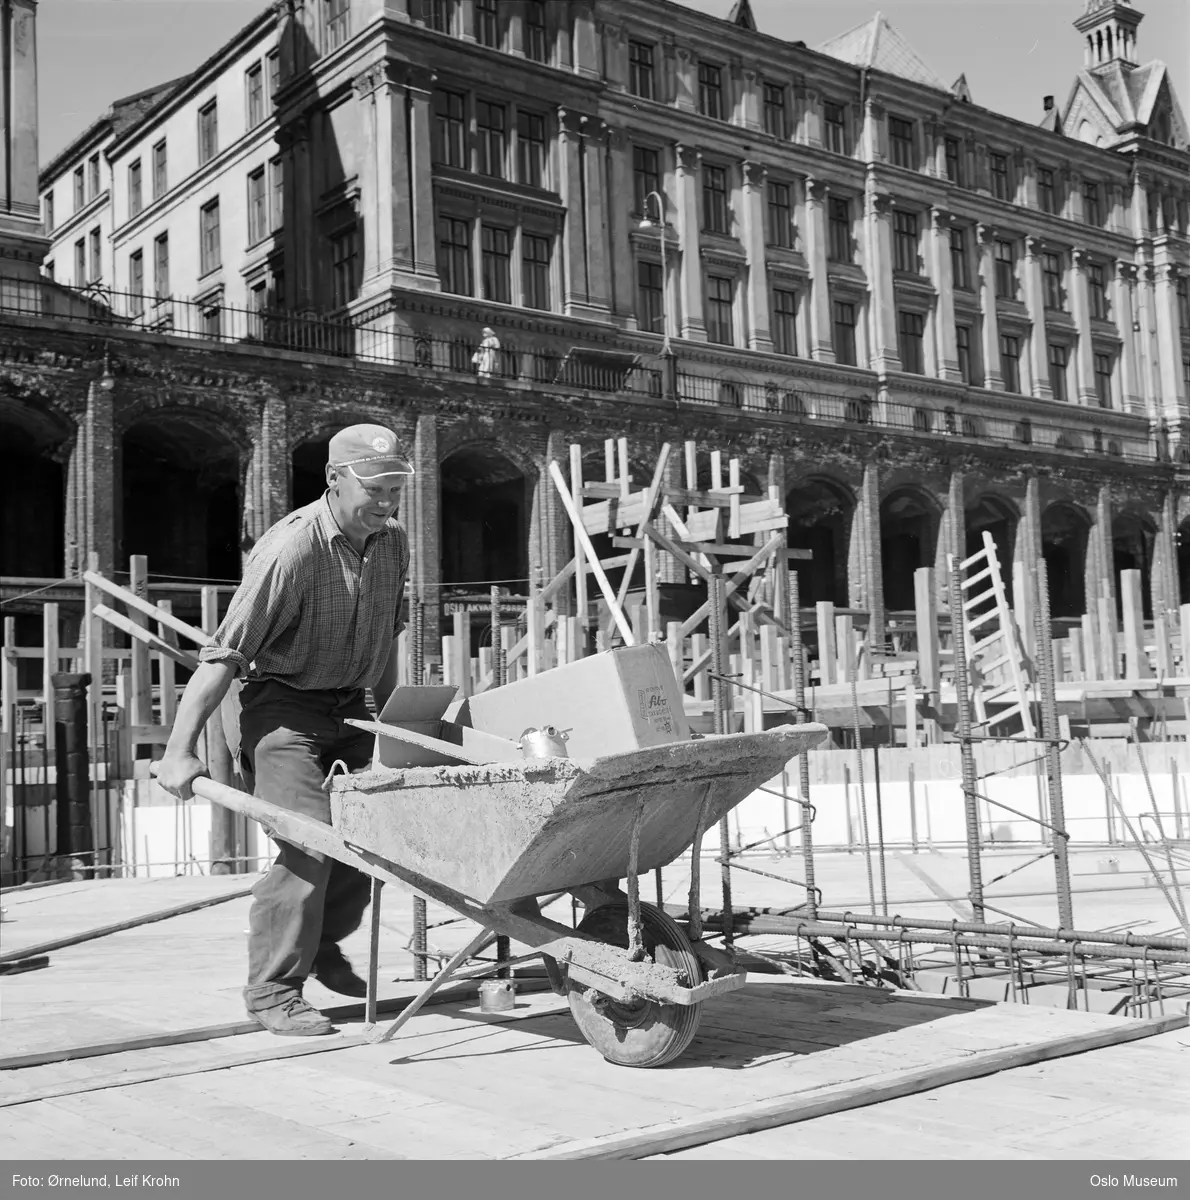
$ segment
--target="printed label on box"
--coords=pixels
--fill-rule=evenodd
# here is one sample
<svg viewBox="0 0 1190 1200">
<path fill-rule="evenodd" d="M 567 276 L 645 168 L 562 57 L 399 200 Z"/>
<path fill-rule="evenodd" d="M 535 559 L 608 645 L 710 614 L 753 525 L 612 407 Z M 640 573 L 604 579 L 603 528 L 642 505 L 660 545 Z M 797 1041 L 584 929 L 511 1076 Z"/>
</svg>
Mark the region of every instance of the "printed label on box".
<svg viewBox="0 0 1190 1200">
<path fill-rule="evenodd" d="M 652 730 L 662 733 L 673 735 L 675 731 L 674 720 L 663 687 L 656 686 L 637 689 L 641 716 Z"/>
</svg>

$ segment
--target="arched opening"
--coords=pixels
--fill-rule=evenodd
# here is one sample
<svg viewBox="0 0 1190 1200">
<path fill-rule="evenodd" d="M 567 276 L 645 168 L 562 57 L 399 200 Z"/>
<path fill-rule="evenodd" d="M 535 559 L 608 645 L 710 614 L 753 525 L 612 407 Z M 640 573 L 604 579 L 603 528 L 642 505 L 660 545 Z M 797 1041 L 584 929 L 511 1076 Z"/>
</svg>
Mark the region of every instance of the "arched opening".
<svg viewBox="0 0 1190 1200">
<path fill-rule="evenodd" d="M 1085 581 L 1086 555 L 1090 521 L 1081 510 L 1066 502 L 1058 502 L 1047 507 L 1042 514 L 1041 523 L 1042 554 L 1046 564 L 1051 618 L 1079 618 L 1086 612 Z"/>
<path fill-rule="evenodd" d="M 990 534 L 995 547 L 1002 575 L 1006 582 L 1006 591 L 1011 599 L 1011 577 L 1019 515 L 1008 501 L 992 495 L 983 495 L 967 506 L 964 517 L 966 530 L 965 553 L 969 557 L 983 549 L 983 533 Z"/>
<path fill-rule="evenodd" d="M 0 416 L 0 575 L 31 578 L 60 578 L 63 572 L 65 559 L 64 515 L 65 505 L 65 474 L 62 464 L 53 457 L 62 440 L 60 433 L 47 422 L 23 419 L 20 413 L 13 416 L 4 411 Z"/>
<path fill-rule="evenodd" d="M 880 515 L 883 590 L 886 611 L 913 611 L 915 607 L 914 572 L 918 568 L 933 566 L 935 562 L 940 516 L 938 508 L 926 494 L 914 488 L 902 488 L 891 493 L 881 504 Z"/>
<path fill-rule="evenodd" d="M 1141 588 L 1144 619 L 1152 619 L 1151 572 L 1156 530 L 1154 524 L 1147 518 L 1137 513 L 1124 511 L 1115 515 L 1112 522 L 1112 542 L 1113 570 L 1118 581 L 1120 571 L 1137 570 L 1141 573 Z M 1122 616 L 1122 589 L 1117 587 L 1117 613 Z"/>
<path fill-rule="evenodd" d="M 328 435 L 302 443 L 295 448 L 291 456 L 292 472 L 291 503 L 294 510 L 316 501 L 326 490 L 326 467 L 330 436 Z"/>
<path fill-rule="evenodd" d="M 493 447 L 475 444 L 452 453 L 442 462 L 440 470 L 441 509 L 442 581 L 445 588 L 458 592 L 483 593 L 494 583 L 515 594 L 527 594 L 530 482 L 520 468 Z"/>
<path fill-rule="evenodd" d="M 846 606 L 849 600 L 848 575 L 848 554 L 855 508 L 854 500 L 839 486 L 822 479 L 809 479 L 790 489 L 784 502 L 789 521 L 787 532 L 789 548 L 810 551 L 810 560 L 792 560 L 790 564 L 798 573 L 800 605 L 807 608 L 821 601 L 829 601 L 839 606 Z"/>
<path fill-rule="evenodd" d="M 122 442 L 122 487 L 121 565 L 133 554 L 145 554 L 151 574 L 191 579 L 236 580 L 240 578 L 242 505 L 238 447 L 225 433 L 190 415 L 165 413 L 137 422 L 126 430 Z"/>
</svg>

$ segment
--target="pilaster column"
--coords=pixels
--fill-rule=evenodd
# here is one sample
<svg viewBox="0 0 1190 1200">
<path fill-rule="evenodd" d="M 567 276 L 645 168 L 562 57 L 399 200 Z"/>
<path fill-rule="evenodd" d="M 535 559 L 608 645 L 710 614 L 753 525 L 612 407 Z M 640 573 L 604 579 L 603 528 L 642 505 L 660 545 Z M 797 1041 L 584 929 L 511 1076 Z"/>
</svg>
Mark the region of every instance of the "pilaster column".
<svg viewBox="0 0 1190 1200">
<path fill-rule="evenodd" d="M 768 170 L 761 164 L 745 161 L 742 166 L 744 200 L 743 207 L 743 238 L 748 264 L 746 298 L 748 347 L 753 350 L 769 351 L 773 349 L 770 326 L 767 271 L 765 252 L 765 183 Z"/>
<path fill-rule="evenodd" d="M 1042 267 L 1042 255 L 1045 243 L 1039 238 L 1029 236 L 1025 241 L 1024 278 L 1025 301 L 1031 323 L 1031 331 L 1029 341 L 1033 396 L 1044 399 L 1052 399 L 1052 391 L 1049 385 L 1044 291 Z"/>
<path fill-rule="evenodd" d="M 824 143 L 822 95 L 812 87 L 803 87 L 795 92 L 795 99 L 800 109 L 799 130 L 799 140 L 809 145 L 821 147 Z"/>
<path fill-rule="evenodd" d="M 628 33 L 622 25 L 604 23 L 602 27 L 603 49 L 606 79 L 609 85 L 616 90 L 627 91 L 629 80 Z M 659 72 L 661 64 L 657 62 L 657 68 Z"/>
<path fill-rule="evenodd" d="M 431 116 L 433 73 L 426 69 L 414 67 L 410 71 L 406 88 L 408 109 L 411 194 L 413 211 L 412 222 L 413 260 L 417 286 L 422 290 L 440 290 L 435 245 L 435 217 L 432 181 L 432 163 Z"/>
<path fill-rule="evenodd" d="M 697 111 L 697 67 L 693 54 L 688 48 L 678 46 L 676 50 L 675 73 L 675 89 L 674 104 L 679 109 L 691 112 Z"/>
<path fill-rule="evenodd" d="M 611 282 L 609 266 L 610 248 L 607 184 L 607 136 L 609 127 L 599 119 L 588 119 L 584 127 L 583 158 L 586 203 L 584 244 L 587 257 L 586 267 L 588 284 L 587 307 L 605 320 L 610 308 Z"/>
<path fill-rule="evenodd" d="M 309 309 L 316 301 L 313 265 L 313 249 L 315 241 L 312 219 L 313 209 L 308 122 L 302 117 L 282 129 L 279 140 L 288 156 L 285 164 L 286 180 L 292 179 L 292 185 L 286 187 L 284 229 L 286 282 L 290 308 Z"/>
<path fill-rule="evenodd" d="M 507 12 L 507 47 L 510 53 L 524 57 L 524 0 L 506 0 L 504 7 Z"/>
<path fill-rule="evenodd" d="M 1078 401 L 1082 406 L 1097 407 L 1099 400 L 1095 387 L 1093 345 L 1090 320 L 1089 287 L 1087 277 L 1088 256 L 1084 250 L 1075 248 L 1072 252 L 1072 309 L 1078 336 L 1076 355 L 1076 381 Z"/>
<path fill-rule="evenodd" d="M 1160 394 L 1163 399 L 1161 415 L 1172 421 L 1181 421 L 1190 415 L 1190 410 L 1182 368 L 1183 345 L 1178 313 L 1176 289 L 1181 270 L 1178 265 L 1168 259 L 1169 250 L 1163 247 L 1161 253 L 1165 261 L 1156 266 L 1155 293 L 1155 308 L 1157 343 L 1157 357 L 1160 364 Z"/>
<path fill-rule="evenodd" d="M 980 223 L 976 228 L 978 252 L 979 293 L 981 309 L 982 352 L 984 372 L 984 386 L 990 390 L 1004 391 L 1004 385 L 1001 371 L 998 316 L 996 302 L 994 246 L 996 234 L 995 228 Z"/>
<path fill-rule="evenodd" d="M 1161 365 L 1155 293 L 1156 271 L 1152 265 L 1145 264 L 1137 266 L 1137 285 L 1135 295 L 1135 313 L 1139 321 L 1138 346 L 1138 374 L 1145 412 L 1153 422 L 1159 421 L 1166 411 L 1161 384 Z"/>
<path fill-rule="evenodd" d="M 599 47 L 596 30 L 593 0 L 570 0 L 571 19 L 573 23 L 574 67 L 577 73 L 588 78 L 600 79 Z"/>
<path fill-rule="evenodd" d="M 892 264 L 892 196 L 872 190 L 872 183 L 869 179 L 866 220 L 868 237 L 869 286 L 870 290 L 869 323 L 871 334 L 870 368 L 880 373 L 901 370 L 898 346 Z"/>
<path fill-rule="evenodd" d="M 583 205 L 582 127 L 585 119 L 582 115 L 560 108 L 558 113 L 561 150 L 560 190 L 562 202 L 566 210 L 563 238 L 564 254 L 564 304 L 567 315 L 573 315 L 586 306 L 588 289 L 585 235 L 585 215 Z"/>
<path fill-rule="evenodd" d="M 739 89 L 738 122 L 746 128 L 760 131 L 763 127 L 761 112 L 761 76 L 755 69 L 744 68 L 737 72 L 733 70 L 733 76 Z"/>
<path fill-rule="evenodd" d="M 1113 308 L 1121 344 L 1120 364 L 1118 373 L 1122 410 L 1126 412 L 1143 412 L 1144 408 L 1138 384 L 1138 361 L 1137 346 L 1138 334 L 1134 329 L 1135 322 L 1133 296 L 1137 274 L 1136 267 L 1132 264 L 1117 260 L 1115 274 Z"/>
<path fill-rule="evenodd" d="M 1019 150 L 1013 155 L 1013 164 L 1016 181 L 1017 196 L 1023 206 L 1033 211 L 1039 211 L 1039 197 L 1036 161 L 1030 156 L 1023 155 Z"/>
<path fill-rule="evenodd" d="M 811 358 L 816 361 L 835 362 L 836 358 L 833 348 L 833 331 L 831 319 L 831 302 L 828 277 L 828 255 L 826 202 L 828 191 L 826 183 L 820 179 L 807 177 L 804 187 L 804 214 L 801 225 L 805 232 L 806 254 L 810 270 L 811 282 L 809 301 L 809 350 Z"/>
<path fill-rule="evenodd" d="M 885 109 L 879 102 L 868 99 L 861 114 L 861 127 L 858 132 L 860 158 L 869 163 L 887 160 L 887 127 L 885 121 Z"/>
<path fill-rule="evenodd" d="M 475 15 L 474 0 L 457 0 L 457 24 L 456 35 L 465 41 L 475 43 Z"/>
<path fill-rule="evenodd" d="M 937 349 L 936 375 L 940 378 L 961 383 L 961 375 L 958 364 L 953 291 L 953 273 L 950 248 L 951 216 L 942 209 L 935 207 L 931 209 L 931 226 L 930 247 L 931 271 L 937 296 L 933 312 L 935 328 L 934 344 Z"/>
<path fill-rule="evenodd" d="M 636 329 L 635 292 L 635 264 L 631 240 L 633 222 L 632 199 L 631 144 L 627 133 L 623 128 L 609 127 L 608 143 L 609 187 L 608 221 L 611 249 L 611 304 L 613 316 L 622 324 Z"/>
<path fill-rule="evenodd" d="M 0 211 L 38 220 L 40 216 L 38 134 L 38 98 L 36 36 L 36 0 L 7 0 L 3 7 L 7 27 L 0 48 L 7 101 L 7 129 L 0 128 Z"/>
<path fill-rule="evenodd" d="M 381 244 L 384 240 L 380 225 L 380 191 L 379 180 L 383 160 L 387 158 L 392 149 L 387 146 L 381 151 L 379 139 L 376 89 L 382 74 L 379 68 L 372 68 L 358 75 L 353 81 L 362 140 L 362 150 L 360 166 L 360 214 L 363 226 L 362 250 L 362 291 L 367 294 L 380 273 L 381 256 L 391 257 L 391 252 Z"/>
<path fill-rule="evenodd" d="M 699 174 L 702 154 L 697 148 L 681 144 L 676 147 L 678 185 L 677 220 L 680 251 L 681 336 L 688 340 L 706 342 L 706 334 L 703 311 L 703 294 L 700 241 Z"/>
<path fill-rule="evenodd" d="M 1065 202 L 1064 213 L 1069 220 L 1081 223 L 1085 222 L 1084 200 L 1083 193 L 1083 175 L 1073 170 L 1067 163 L 1061 171 L 1065 196 Z"/>
<path fill-rule="evenodd" d="M 425 605 L 423 648 L 427 662 L 439 660 L 441 651 L 440 637 L 441 605 L 440 591 L 441 575 L 440 479 L 439 442 L 437 420 L 433 414 L 417 415 L 412 451 L 415 474 L 410 481 L 408 503 L 412 510 L 403 523 L 410 540 L 411 557 L 410 578 L 414 598 L 420 597 Z"/>
</svg>

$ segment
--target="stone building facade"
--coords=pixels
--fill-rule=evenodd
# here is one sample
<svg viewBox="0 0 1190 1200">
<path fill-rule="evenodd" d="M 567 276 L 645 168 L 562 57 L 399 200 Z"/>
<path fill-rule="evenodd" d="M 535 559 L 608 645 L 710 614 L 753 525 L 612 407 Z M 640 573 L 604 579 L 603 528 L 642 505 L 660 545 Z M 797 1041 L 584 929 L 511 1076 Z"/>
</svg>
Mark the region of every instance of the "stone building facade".
<svg viewBox="0 0 1190 1200">
<path fill-rule="evenodd" d="M 186 80 L 118 104 L 42 173 L 55 281 L 73 284 L 80 236 L 89 295 L 112 315 L 102 334 L 44 310 L 2 314 L 0 416 L 48 466 L 41 487 L 61 494 L 62 521 L 36 565 L 25 539 L 6 539 L 4 575 L 75 572 L 92 550 L 112 570 L 140 551 L 161 574 L 226 578 L 270 521 L 316 493 L 326 438 L 350 419 L 385 419 L 409 440 L 419 469 L 406 507 L 420 592 L 434 607 L 442 589 L 549 575 L 567 556 L 565 526 L 544 468 L 572 442 L 627 435 L 642 473 L 663 440 L 691 438 L 742 457 L 749 488 L 778 487 L 788 500 L 791 545 L 812 549 L 801 592 L 869 611 L 876 626 L 912 604 L 911 571 L 994 536 L 1006 561 L 1049 560 L 1056 614 L 1073 617 L 1113 587 L 1118 568 L 1141 567 L 1153 608 L 1175 608 L 1190 581 L 1178 533 L 1190 518 L 1189 158 L 1185 122 L 1162 64 L 1135 62 L 1139 13 L 1123 0 L 1092 1 L 1074 21 L 1088 58 L 1063 107 L 1047 97 L 1036 125 L 979 108 L 962 79 L 948 88 L 881 17 L 814 50 L 759 33 L 745 0 L 719 20 L 662 0 L 295 0 L 263 14 Z M 493 372 L 477 376 L 470 358 L 486 327 L 501 341 Z M 85 240 L 97 228 L 102 248 L 94 271 Z"/>
</svg>

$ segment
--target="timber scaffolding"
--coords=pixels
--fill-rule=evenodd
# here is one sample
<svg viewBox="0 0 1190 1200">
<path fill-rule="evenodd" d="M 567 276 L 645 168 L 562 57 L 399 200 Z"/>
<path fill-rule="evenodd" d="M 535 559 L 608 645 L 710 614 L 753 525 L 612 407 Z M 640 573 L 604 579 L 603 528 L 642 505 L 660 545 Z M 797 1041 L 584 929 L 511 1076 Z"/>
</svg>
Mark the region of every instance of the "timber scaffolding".
<svg viewBox="0 0 1190 1200">
<path fill-rule="evenodd" d="M 711 451 L 707 473 L 692 442 L 679 458 L 663 446 L 647 486 L 633 484 L 626 440 L 605 442 L 603 480 L 587 479 L 582 446 L 548 470 L 574 534 L 574 556 L 554 578 L 530 580 L 527 593 L 445 598 L 452 632 L 440 639 L 425 627 L 426 603 L 410 592 L 399 662 L 400 684 L 452 684 L 464 698 L 617 646 L 662 641 L 686 696 L 686 718 L 696 734 L 752 731 L 788 721 L 825 723 L 837 752 L 853 758 L 858 797 L 854 824 L 849 800 L 847 847 L 866 856 L 869 912 L 828 911 L 816 881 L 811 755 L 798 756 L 794 776 L 761 791 L 782 801 L 783 829 L 747 844 L 726 818 L 709 836 L 723 896 L 718 909 L 669 908 L 670 914 L 712 931 L 770 970 L 887 987 L 939 975 L 967 996 L 974 981 L 1002 980 L 1007 998 L 1022 999 L 1059 984 L 1070 1007 L 1089 1007 L 1093 992 L 1109 995 L 1115 1012 L 1149 1014 L 1190 995 L 1190 924 L 1178 870 L 1190 867 L 1176 776 L 1171 807 L 1162 812 L 1142 747 L 1188 740 L 1190 605 L 1180 609 L 1180 648 L 1171 639 L 1167 613 L 1143 622 L 1140 572 L 1120 572 L 1121 622 L 1106 593 L 1075 628 L 1051 622 L 1044 561 L 1004 579 L 991 536 L 967 559 L 950 558 L 943 588 L 931 567 L 916 570 L 914 614 L 875 614 L 822 602 L 803 610 L 796 564 L 811 552 L 790 547 L 781 495 L 746 496 L 738 462 Z M 16 884 L 73 872 L 104 877 L 162 868 L 181 874 L 204 870 L 191 826 L 193 806 L 174 805 L 174 860 L 140 862 L 124 809 L 125 780 L 150 790 L 149 757 L 170 734 L 180 679 L 219 624 L 220 589 L 201 588 L 201 628 L 178 619 L 169 600 L 151 602 L 147 561 L 133 555 L 127 587 L 90 570 L 78 581 L 52 581 L 62 598 L 44 602 L 42 647 L 17 647 L 13 619 L 6 618 L 3 667 L 4 783 L 12 785 L 14 825 L 6 866 Z M 958 747 L 971 921 L 935 921 L 888 914 L 881 746 L 926 754 L 932 746 Z M 1102 783 L 1109 842 L 1135 845 L 1173 914 L 1179 936 L 1074 928 L 1062 753 L 1075 743 Z M 1047 929 L 989 902 L 981 859 L 992 835 L 991 807 L 1036 827 L 1041 850 L 1028 864 L 1052 858 L 1057 922 Z M 270 860 L 253 827 L 217 806 L 210 810 L 211 873 L 245 873 Z M 1107 739 L 1089 744 L 1090 734 L 1127 736 L 1136 752 L 1152 813 L 1129 815 L 1106 763 Z M 741 910 L 732 903 L 733 871 L 750 872 L 797 888 L 797 904 Z M 990 795 L 991 777 L 1034 766 L 1039 794 L 1035 814 Z M 216 781 L 236 780 L 219 713 L 206 730 L 205 757 Z M 767 872 L 743 860 L 763 846 L 765 853 L 800 855 L 803 879 Z M 412 949 L 420 979 L 434 955 L 428 948 L 424 900 L 414 899 Z M 71 588 L 83 590 L 77 645 L 60 645 L 61 612 Z M 20 663 L 40 660 L 39 687 L 21 688 Z M 991 749 L 1014 747 L 1009 764 L 984 773 Z M 70 706 L 86 708 L 84 746 L 67 718 Z M 28 819 L 35 807 L 42 807 L 40 831 Z"/>
</svg>

